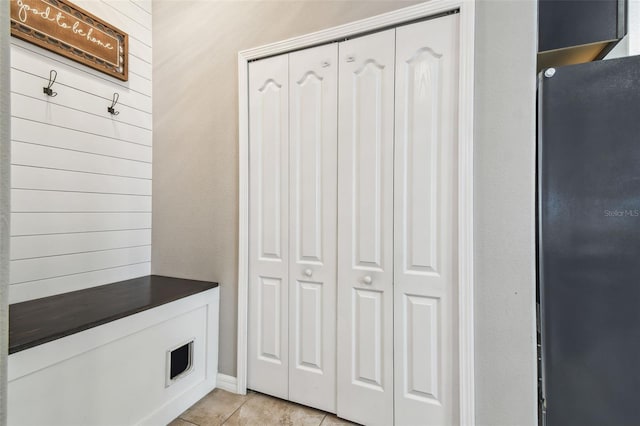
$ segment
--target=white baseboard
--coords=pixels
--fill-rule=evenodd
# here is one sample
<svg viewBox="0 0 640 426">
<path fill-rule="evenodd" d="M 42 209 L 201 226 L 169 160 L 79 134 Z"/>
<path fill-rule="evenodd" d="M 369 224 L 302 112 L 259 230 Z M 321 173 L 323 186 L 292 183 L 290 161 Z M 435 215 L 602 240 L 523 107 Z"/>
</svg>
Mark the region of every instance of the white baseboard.
<svg viewBox="0 0 640 426">
<path fill-rule="evenodd" d="M 217 377 L 216 387 L 223 390 L 234 393 L 237 393 L 237 378 L 235 377 L 219 373 L 218 372 Z"/>
</svg>

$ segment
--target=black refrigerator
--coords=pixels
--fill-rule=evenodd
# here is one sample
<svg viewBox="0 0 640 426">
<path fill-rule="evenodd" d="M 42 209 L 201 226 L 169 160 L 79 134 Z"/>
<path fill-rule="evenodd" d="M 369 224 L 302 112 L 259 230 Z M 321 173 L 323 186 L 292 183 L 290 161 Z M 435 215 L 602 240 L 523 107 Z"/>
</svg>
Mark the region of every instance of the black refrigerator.
<svg viewBox="0 0 640 426">
<path fill-rule="evenodd" d="M 542 70 L 538 83 L 537 215 L 538 309 L 540 423 L 550 426 L 605 426 L 640 425 L 640 56 Z"/>
</svg>

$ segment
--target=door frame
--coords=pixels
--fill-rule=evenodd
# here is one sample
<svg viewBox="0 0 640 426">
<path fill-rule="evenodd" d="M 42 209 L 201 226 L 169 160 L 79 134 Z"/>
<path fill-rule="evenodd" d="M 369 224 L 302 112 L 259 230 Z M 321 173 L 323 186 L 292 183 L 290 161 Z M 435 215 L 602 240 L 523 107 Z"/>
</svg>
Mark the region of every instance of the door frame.
<svg viewBox="0 0 640 426">
<path fill-rule="evenodd" d="M 239 210 L 238 277 L 237 362 L 237 393 L 245 394 L 247 379 L 248 297 L 249 221 L 249 139 L 248 66 L 250 61 L 327 43 L 430 17 L 458 9 L 460 16 L 460 46 L 458 120 L 458 228 L 458 271 L 458 339 L 459 361 L 457 369 L 459 396 L 459 420 L 461 425 L 475 425 L 474 328 L 474 276 L 473 253 L 474 246 L 473 223 L 474 194 L 473 189 L 474 141 L 473 134 L 474 112 L 474 60 L 475 0 L 432 0 L 427 2 L 324 30 L 238 52 L 239 151 Z"/>
</svg>

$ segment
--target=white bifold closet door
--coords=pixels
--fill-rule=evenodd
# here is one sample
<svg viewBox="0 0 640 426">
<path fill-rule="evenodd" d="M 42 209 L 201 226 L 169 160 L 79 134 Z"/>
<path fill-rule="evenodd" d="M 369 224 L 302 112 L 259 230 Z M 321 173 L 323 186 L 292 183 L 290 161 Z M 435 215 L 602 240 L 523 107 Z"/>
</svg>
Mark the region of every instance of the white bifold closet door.
<svg viewBox="0 0 640 426">
<path fill-rule="evenodd" d="M 249 388 L 285 399 L 289 397 L 288 387 L 289 349 L 288 334 L 289 260 L 289 137 L 288 54 L 254 62 L 249 65 L 249 189 L 249 290 L 248 379 L 247 384 Z"/>
<path fill-rule="evenodd" d="M 395 30 L 392 29 L 340 43 L 338 150 L 338 370 L 337 386 L 338 398 L 337 415 L 367 425 L 393 425 L 393 186 L 394 60 Z"/>
<path fill-rule="evenodd" d="M 458 365 L 457 330 L 457 183 L 459 14 L 453 14 L 344 41 L 253 62 L 249 66 L 249 279 L 248 388 L 329 411 L 349 420 L 368 425 L 457 425 L 458 390 L 454 366 Z"/>
<path fill-rule="evenodd" d="M 395 159 L 394 176 L 394 229 L 395 419 L 395 425 L 449 425 L 459 423 L 456 413 L 458 388 L 454 388 L 453 366 L 457 364 L 457 350 L 454 318 L 457 282 L 455 271 L 456 235 L 454 231 L 457 218 L 456 169 L 458 76 L 458 29 L 459 15 L 456 14 L 397 28 L 396 43 Z"/>
<path fill-rule="evenodd" d="M 336 404 L 336 310 L 337 134 L 337 44 L 331 44 L 254 62 L 249 67 L 250 143 L 250 196 L 248 388 L 333 412 Z"/>
<path fill-rule="evenodd" d="M 290 250 L 289 275 L 290 279 L 289 306 L 289 400 L 332 412 L 336 411 L 336 264 L 337 180 L 337 44 L 331 44 L 289 54 L 290 110 Z"/>
</svg>

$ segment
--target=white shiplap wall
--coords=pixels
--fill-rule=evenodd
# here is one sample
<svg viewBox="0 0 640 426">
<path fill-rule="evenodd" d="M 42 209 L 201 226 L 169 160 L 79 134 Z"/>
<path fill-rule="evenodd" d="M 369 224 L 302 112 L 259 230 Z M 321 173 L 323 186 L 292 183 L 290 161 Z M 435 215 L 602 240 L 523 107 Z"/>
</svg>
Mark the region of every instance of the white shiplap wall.
<svg viewBox="0 0 640 426">
<path fill-rule="evenodd" d="M 9 192 L 10 186 L 10 119 L 9 90 L 10 82 L 9 27 L 9 3 L 0 1 L 0 426 L 5 426 L 7 422 L 7 412 L 8 334 L 8 324 L 9 264 L 10 204 Z"/>
<path fill-rule="evenodd" d="M 152 101 L 151 61 L 152 57 L 151 0 L 74 0 L 76 4 L 129 34 L 129 81 L 123 82 L 16 38 L 11 39 L 11 137 L 12 141 L 11 168 L 11 231 L 10 302 L 14 303 L 150 274 L 151 237 Z M 57 92 L 56 98 L 42 94 L 52 68 L 57 71 L 57 79 L 52 89 Z M 115 91 L 121 96 L 115 109 L 121 113 L 115 117 L 106 112 Z"/>
</svg>

